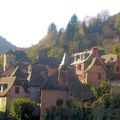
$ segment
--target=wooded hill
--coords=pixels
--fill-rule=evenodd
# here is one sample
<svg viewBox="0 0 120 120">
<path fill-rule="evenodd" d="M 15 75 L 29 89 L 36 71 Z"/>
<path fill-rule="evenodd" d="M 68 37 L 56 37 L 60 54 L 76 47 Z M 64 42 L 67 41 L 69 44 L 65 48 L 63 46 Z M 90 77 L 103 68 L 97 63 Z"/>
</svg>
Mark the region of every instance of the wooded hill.
<svg viewBox="0 0 120 120">
<path fill-rule="evenodd" d="M 120 44 L 120 13 L 113 16 L 110 16 L 108 11 L 104 11 L 94 16 L 96 17 L 87 17 L 83 20 L 85 21 L 80 21 L 77 16 L 77 15 L 74 14 L 70 19 L 66 27 L 67 28 L 60 28 L 58 31 L 56 26 L 53 22 L 48 28 L 48 31 L 46 36 L 41 40 L 40 40 L 38 44 L 26 49 L 26 51 L 29 57 L 33 60 L 37 57 L 47 57 L 45 56 L 55 57 L 59 59 L 60 60 L 65 50 L 71 55 L 77 52 L 84 51 L 82 50 L 88 49 L 94 46 L 97 46 L 101 48 L 105 49 L 105 52 L 108 53 L 112 52 L 112 48 L 117 45 L 119 48 Z"/>
<path fill-rule="evenodd" d="M 0 37 L 0 53 L 5 53 L 6 52 L 10 49 L 16 49 L 17 47 L 12 44 L 6 40 L 6 39 L 1 36 Z"/>
</svg>

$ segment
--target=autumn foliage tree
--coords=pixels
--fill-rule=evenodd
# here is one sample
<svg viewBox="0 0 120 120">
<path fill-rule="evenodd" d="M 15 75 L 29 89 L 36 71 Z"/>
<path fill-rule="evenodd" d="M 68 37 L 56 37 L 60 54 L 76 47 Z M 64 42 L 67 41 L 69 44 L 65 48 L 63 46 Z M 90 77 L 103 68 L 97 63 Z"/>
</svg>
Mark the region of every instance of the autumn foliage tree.
<svg viewBox="0 0 120 120">
<path fill-rule="evenodd" d="M 93 93 L 93 95 L 95 98 L 95 103 L 102 104 L 104 104 L 106 101 L 110 99 L 110 91 L 111 89 L 109 81 L 103 80 L 100 82 L 101 83 L 97 85 L 92 87 L 92 89 L 91 89 Z"/>
</svg>

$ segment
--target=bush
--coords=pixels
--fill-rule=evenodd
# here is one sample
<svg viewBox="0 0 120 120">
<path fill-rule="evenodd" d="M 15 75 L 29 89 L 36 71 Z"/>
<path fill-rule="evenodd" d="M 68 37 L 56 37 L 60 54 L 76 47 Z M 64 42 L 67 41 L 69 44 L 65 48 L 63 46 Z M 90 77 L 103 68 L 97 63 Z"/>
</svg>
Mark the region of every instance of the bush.
<svg viewBox="0 0 120 120">
<path fill-rule="evenodd" d="M 13 99 L 10 104 L 10 117 L 11 115 L 14 119 L 19 120 L 31 120 L 32 119 L 35 108 L 35 104 L 29 99 L 20 99 L 16 98 L 18 99 Z"/>
<path fill-rule="evenodd" d="M 65 103 L 67 107 L 72 107 L 73 105 L 73 101 L 70 99 L 68 99 Z"/>
<path fill-rule="evenodd" d="M 63 104 L 63 100 L 62 99 L 58 99 L 56 102 L 57 107 L 61 107 Z"/>
</svg>

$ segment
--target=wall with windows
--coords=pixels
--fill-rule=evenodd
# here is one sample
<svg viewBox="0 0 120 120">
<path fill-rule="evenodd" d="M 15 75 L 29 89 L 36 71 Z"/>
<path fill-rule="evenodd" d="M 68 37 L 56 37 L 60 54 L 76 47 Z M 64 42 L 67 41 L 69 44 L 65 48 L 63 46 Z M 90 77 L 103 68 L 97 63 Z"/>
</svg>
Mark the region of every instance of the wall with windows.
<svg viewBox="0 0 120 120">
<path fill-rule="evenodd" d="M 106 79 L 107 75 L 106 77 L 106 72 L 104 68 L 102 66 L 98 65 L 94 65 L 88 73 L 88 77 L 87 80 L 88 78 L 87 82 L 91 84 L 96 84 L 101 82 L 101 80 L 106 80 L 107 78 Z"/>
<path fill-rule="evenodd" d="M 30 95 L 25 92 L 22 86 L 13 86 L 7 94 L 6 97 L 7 101 L 6 99 L 6 106 L 9 111 L 9 109 L 11 100 L 15 98 L 28 98 Z"/>
</svg>

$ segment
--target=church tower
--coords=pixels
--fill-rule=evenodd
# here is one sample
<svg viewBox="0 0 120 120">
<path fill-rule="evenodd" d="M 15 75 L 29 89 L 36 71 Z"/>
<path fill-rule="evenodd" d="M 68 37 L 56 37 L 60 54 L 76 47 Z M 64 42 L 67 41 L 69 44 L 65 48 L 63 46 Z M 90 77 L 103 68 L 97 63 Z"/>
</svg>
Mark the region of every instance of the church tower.
<svg viewBox="0 0 120 120">
<path fill-rule="evenodd" d="M 61 64 L 59 65 L 58 74 L 58 83 L 63 86 L 66 86 L 68 83 L 68 72 L 69 62 L 69 58 L 66 52 L 65 51 Z"/>
</svg>

